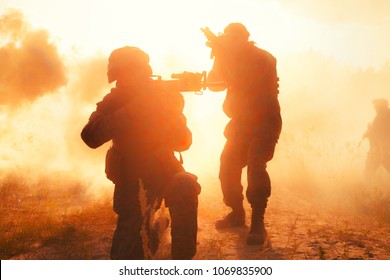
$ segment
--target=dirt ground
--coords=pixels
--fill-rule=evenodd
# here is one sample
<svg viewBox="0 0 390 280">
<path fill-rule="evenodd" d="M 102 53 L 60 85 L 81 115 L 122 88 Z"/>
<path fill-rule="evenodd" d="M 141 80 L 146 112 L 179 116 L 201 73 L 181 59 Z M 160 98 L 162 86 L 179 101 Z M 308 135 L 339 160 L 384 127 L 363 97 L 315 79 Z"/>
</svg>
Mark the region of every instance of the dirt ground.
<svg viewBox="0 0 390 280">
<path fill-rule="evenodd" d="M 364 190 L 355 189 L 356 196 L 336 202 L 328 203 L 325 199 L 304 190 L 290 189 L 285 187 L 273 186 L 273 192 L 266 213 L 266 226 L 268 233 L 268 238 L 264 246 L 246 246 L 246 239 L 248 228 L 221 231 L 217 231 L 214 226 L 215 221 L 228 213 L 228 209 L 223 205 L 217 180 L 213 179 L 204 184 L 202 193 L 199 198 L 199 217 L 198 246 L 197 253 L 194 259 L 207 260 L 242 260 L 265 259 L 278 260 L 289 259 L 354 259 L 371 260 L 390 259 L 390 200 L 385 196 L 377 200 L 367 199 Z M 83 220 L 82 228 L 70 228 L 69 233 L 72 237 L 73 243 L 55 241 L 35 244 L 25 253 L 12 257 L 12 259 L 89 259 L 102 260 L 109 259 L 109 252 L 112 234 L 115 227 L 115 217 L 108 202 L 99 210 L 99 214 L 87 215 Z M 170 243 L 169 229 L 167 230 L 162 243 L 154 258 L 159 259 L 169 259 Z M 247 211 L 246 224 L 250 226 L 250 210 L 249 205 L 245 204 Z M 78 253 L 73 255 L 72 248 L 77 248 Z"/>
</svg>

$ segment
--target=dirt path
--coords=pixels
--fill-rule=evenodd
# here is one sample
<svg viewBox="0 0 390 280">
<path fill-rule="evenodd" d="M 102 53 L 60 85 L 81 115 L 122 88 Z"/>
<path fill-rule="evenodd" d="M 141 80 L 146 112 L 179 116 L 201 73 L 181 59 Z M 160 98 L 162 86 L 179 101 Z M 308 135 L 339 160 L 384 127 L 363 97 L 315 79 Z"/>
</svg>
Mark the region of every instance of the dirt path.
<svg viewBox="0 0 390 280">
<path fill-rule="evenodd" d="M 221 209 L 209 212 L 214 213 L 211 218 L 201 214 L 199 220 L 200 225 L 199 234 L 199 247 L 197 258 L 202 259 L 390 259 L 390 224 L 380 219 L 366 215 L 348 214 L 337 207 L 331 208 L 327 205 L 322 204 L 312 198 L 290 190 L 274 188 L 266 214 L 266 226 L 268 233 L 268 243 L 264 246 L 246 246 L 247 229 L 230 230 L 218 231 L 214 229 L 214 221 L 221 217 Z M 247 214 L 247 225 L 250 226 L 250 208 L 246 204 Z M 219 202 L 215 208 L 224 208 Z M 390 203 L 388 200 L 386 207 L 390 207 Z"/>
<path fill-rule="evenodd" d="M 372 216 L 353 213 L 348 214 L 339 208 L 320 203 L 314 198 L 299 192 L 275 187 L 266 212 L 266 226 L 268 233 L 267 243 L 263 246 L 246 246 L 246 237 L 248 230 L 244 228 L 232 230 L 217 231 L 214 226 L 214 222 L 229 211 L 222 204 L 219 190 L 216 181 L 200 195 L 198 246 L 198 252 L 194 259 L 212 260 L 219 259 L 274 259 L 390 259 L 390 223 Z M 45 244 L 38 244 L 28 253 L 14 257 L 14 259 L 109 259 L 109 251 L 112 233 L 115 227 L 115 218 L 109 206 L 100 210 L 99 216 L 86 216 L 85 222 L 81 228 L 74 228 L 70 230 L 71 237 L 66 243 L 53 241 Z M 169 259 L 170 240 L 168 231 L 165 239 L 156 257 L 158 259 Z M 247 225 L 250 225 L 249 205 L 245 205 L 247 212 Z M 78 248 L 79 253 L 72 255 L 72 248 Z"/>
</svg>

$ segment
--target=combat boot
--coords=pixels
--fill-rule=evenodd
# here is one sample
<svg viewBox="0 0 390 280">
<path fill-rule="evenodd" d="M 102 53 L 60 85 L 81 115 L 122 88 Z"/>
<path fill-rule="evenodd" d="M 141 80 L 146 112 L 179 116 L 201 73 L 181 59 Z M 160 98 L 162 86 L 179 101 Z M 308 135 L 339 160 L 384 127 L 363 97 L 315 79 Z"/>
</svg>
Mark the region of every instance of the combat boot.
<svg viewBox="0 0 390 280">
<path fill-rule="evenodd" d="M 264 244 L 266 237 L 267 234 L 264 223 L 264 218 L 265 208 L 252 208 L 251 228 L 247 238 L 247 245 L 260 245 Z"/>
<path fill-rule="evenodd" d="M 222 219 L 218 220 L 217 220 L 215 225 L 216 229 L 223 229 L 237 227 L 245 227 L 245 211 L 242 205 L 239 207 L 234 209 Z"/>
</svg>

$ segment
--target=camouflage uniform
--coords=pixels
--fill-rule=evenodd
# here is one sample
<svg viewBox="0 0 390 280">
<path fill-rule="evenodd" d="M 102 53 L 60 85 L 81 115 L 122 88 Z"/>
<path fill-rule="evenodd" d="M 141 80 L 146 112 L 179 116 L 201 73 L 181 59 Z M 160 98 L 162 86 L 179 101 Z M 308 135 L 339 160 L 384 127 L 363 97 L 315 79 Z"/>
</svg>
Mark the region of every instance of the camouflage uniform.
<svg viewBox="0 0 390 280">
<path fill-rule="evenodd" d="M 209 74 L 209 80 L 225 79 L 227 83 L 227 94 L 223 106 L 224 113 L 231 119 L 225 129 L 224 134 L 227 140 L 221 155 L 219 176 L 225 204 L 233 209 L 233 213 L 243 213 L 243 187 L 241 183 L 242 169 L 247 165 L 247 172 L 248 184 L 246 192 L 246 196 L 252 207 L 252 227 L 256 220 L 262 219 L 271 191 L 270 178 L 266 170 L 267 162 L 273 158 L 275 147 L 281 131 L 282 123 L 278 98 L 278 80 L 276 68 L 276 60 L 270 53 L 255 46 L 253 42 L 246 41 L 249 34 L 242 25 L 234 23 L 228 26 L 222 36 L 235 36 L 233 40 L 240 40 L 239 36 L 244 36 L 244 43 L 237 49 L 229 49 L 229 44 L 223 49 L 213 49 L 215 57 L 213 67 Z M 239 214 L 239 222 L 231 226 L 244 225 L 243 214 Z M 226 226 L 220 223 L 221 227 Z"/>
<path fill-rule="evenodd" d="M 118 80 L 116 87 L 99 102 L 95 111 L 91 116 L 81 135 L 85 143 L 92 148 L 97 148 L 107 141 L 112 140 L 112 146 L 107 153 L 106 160 L 106 175 L 115 185 L 113 204 L 114 211 L 118 214 L 117 226 L 112 240 L 111 259 L 142 259 L 146 258 L 141 235 L 141 229 L 144 224 L 150 237 L 150 229 L 149 218 L 160 206 L 164 198 L 171 215 L 172 259 L 191 259 L 196 253 L 198 195 L 200 191 L 200 186 L 196 180 L 196 176 L 186 172 L 174 155 L 174 151 L 185 151 L 191 144 L 191 133 L 186 124 L 186 120 L 182 112 L 184 100 L 180 93 L 173 92 L 167 93 L 154 86 L 150 79 L 145 79 L 130 86 Z M 176 102 L 176 110 L 170 110 L 170 105 L 167 100 Z M 141 207 L 143 193 L 146 198 L 146 207 Z"/>
</svg>

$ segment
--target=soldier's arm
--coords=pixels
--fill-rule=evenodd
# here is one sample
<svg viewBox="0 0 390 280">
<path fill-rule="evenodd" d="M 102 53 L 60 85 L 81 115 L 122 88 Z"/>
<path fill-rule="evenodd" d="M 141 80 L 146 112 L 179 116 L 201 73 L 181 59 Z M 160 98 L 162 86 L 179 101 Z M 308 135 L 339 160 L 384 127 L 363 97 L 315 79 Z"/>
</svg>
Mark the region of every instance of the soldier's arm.
<svg viewBox="0 0 390 280">
<path fill-rule="evenodd" d="M 220 83 L 218 86 L 218 83 L 223 81 L 225 82 L 226 80 L 223 74 L 222 67 L 220 64 L 219 60 L 216 58 L 213 65 L 212 69 L 209 72 L 207 77 L 207 81 L 209 84 L 208 86 L 209 90 L 216 92 L 217 91 L 222 91 L 226 89 L 226 84 Z"/>
<path fill-rule="evenodd" d="M 97 148 L 106 142 L 112 139 L 112 132 L 110 128 L 110 117 L 105 117 L 101 114 L 96 111 L 91 114 L 88 122 L 83 129 L 81 133 L 81 138 L 89 147 L 94 149 Z"/>
<path fill-rule="evenodd" d="M 81 135 L 82 140 L 91 148 L 95 149 L 114 138 L 115 136 L 121 129 L 127 116 L 127 110 L 126 106 L 120 108 L 113 111 L 107 110 L 107 106 L 104 106 L 104 99 L 102 102 L 98 103 L 97 108 L 91 115 L 88 122 L 82 130 Z"/>
<path fill-rule="evenodd" d="M 371 124 L 370 122 L 367 126 L 367 129 L 364 134 L 363 133 L 362 139 L 369 138 L 371 133 Z"/>
</svg>

